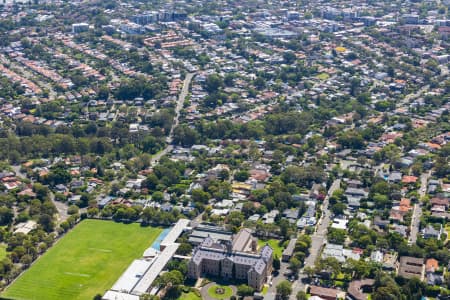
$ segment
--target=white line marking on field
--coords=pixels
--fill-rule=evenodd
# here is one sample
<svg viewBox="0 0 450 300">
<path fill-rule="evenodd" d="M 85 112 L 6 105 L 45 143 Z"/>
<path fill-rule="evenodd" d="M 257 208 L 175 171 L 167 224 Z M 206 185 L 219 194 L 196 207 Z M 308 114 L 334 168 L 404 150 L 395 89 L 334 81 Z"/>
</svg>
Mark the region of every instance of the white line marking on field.
<svg viewBox="0 0 450 300">
<path fill-rule="evenodd" d="M 76 276 L 83 277 L 89 277 L 92 276 L 88 274 L 76 273 L 68 272 L 64 272 L 64 274 Z"/>
<path fill-rule="evenodd" d="M 93 250 L 101 252 L 106 252 L 108 253 L 113 251 L 110 249 L 93 248 L 88 248 L 89 250 Z"/>
</svg>

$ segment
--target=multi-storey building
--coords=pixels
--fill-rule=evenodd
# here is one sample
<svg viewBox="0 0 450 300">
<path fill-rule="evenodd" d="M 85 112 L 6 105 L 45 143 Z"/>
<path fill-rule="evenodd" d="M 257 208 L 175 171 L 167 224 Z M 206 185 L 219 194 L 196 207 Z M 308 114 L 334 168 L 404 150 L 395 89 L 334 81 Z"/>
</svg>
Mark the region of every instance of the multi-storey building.
<svg viewBox="0 0 450 300">
<path fill-rule="evenodd" d="M 247 281 L 248 285 L 259 291 L 262 287 L 272 269 L 273 251 L 271 247 L 267 245 L 263 246 L 258 253 L 256 250 L 257 246 L 257 241 L 251 234 L 251 230 L 244 229 L 234 236 L 232 241 L 215 241 L 210 237 L 205 238 L 201 244 L 194 250 L 194 253 L 188 265 L 188 277 L 195 279 L 206 275 L 219 276 L 226 279 L 233 279 L 241 281 Z"/>
</svg>

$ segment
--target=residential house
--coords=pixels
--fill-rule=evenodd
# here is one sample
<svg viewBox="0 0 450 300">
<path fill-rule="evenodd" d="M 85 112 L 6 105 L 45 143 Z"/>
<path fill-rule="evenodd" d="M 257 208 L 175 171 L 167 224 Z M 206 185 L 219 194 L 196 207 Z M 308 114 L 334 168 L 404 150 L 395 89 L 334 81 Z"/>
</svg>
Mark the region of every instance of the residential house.
<svg viewBox="0 0 450 300">
<path fill-rule="evenodd" d="M 401 182 L 406 185 L 415 184 L 417 182 L 418 178 L 419 177 L 414 176 L 404 175 Z"/>
<path fill-rule="evenodd" d="M 390 213 L 390 219 L 395 221 L 398 222 L 403 222 L 403 219 L 406 214 L 412 209 L 410 199 L 404 198 L 402 198 L 398 205 L 393 206 Z"/>
<path fill-rule="evenodd" d="M 429 194 L 434 194 L 436 193 L 439 186 L 440 186 L 440 182 L 437 180 L 429 180 L 427 189 Z"/>
<path fill-rule="evenodd" d="M 283 211 L 282 216 L 286 219 L 291 223 L 295 224 L 297 221 L 299 213 L 299 210 L 295 208 L 291 208 L 293 209 L 287 209 Z"/>
<path fill-rule="evenodd" d="M 428 273 L 433 273 L 439 269 L 439 264 L 437 260 L 433 258 L 430 258 L 426 260 L 425 267 L 425 271 Z"/>
<path fill-rule="evenodd" d="M 111 202 L 112 201 L 114 200 L 114 197 L 110 196 L 104 196 L 97 200 L 97 204 L 100 209 L 101 209 Z"/>
<path fill-rule="evenodd" d="M 449 207 L 449 199 L 444 197 L 435 197 L 430 200 L 430 204 L 432 205 L 431 210 L 433 218 L 434 217 L 441 217 L 446 219 L 450 219 L 450 214 L 447 212 Z"/>
<path fill-rule="evenodd" d="M 382 220 L 380 216 L 376 216 L 374 219 L 373 223 L 374 227 L 379 229 L 382 230 L 386 229 L 389 225 L 390 224 L 389 220 Z"/>
<path fill-rule="evenodd" d="M 273 224 L 275 222 L 275 218 L 279 215 L 279 211 L 275 209 L 269 212 L 264 214 L 262 218 L 263 223 L 266 224 Z"/>
<path fill-rule="evenodd" d="M 390 173 L 387 178 L 387 181 L 391 183 L 397 183 L 401 182 L 402 178 L 402 173 L 395 171 L 394 171 Z"/>
<path fill-rule="evenodd" d="M 392 271 L 397 269 L 398 268 L 398 264 L 397 260 L 398 254 L 395 252 L 391 252 L 393 253 L 385 253 L 383 259 L 382 267 L 385 271 L 386 270 Z"/>
<path fill-rule="evenodd" d="M 260 219 L 260 215 L 258 214 L 254 214 L 247 219 L 250 221 L 256 222 Z"/>
<path fill-rule="evenodd" d="M 377 250 L 376 250 L 371 253 L 370 260 L 377 263 L 382 263 L 383 261 L 383 253 L 381 251 Z"/>
<path fill-rule="evenodd" d="M 427 284 L 432 285 L 441 285 L 444 281 L 442 274 L 439 274 L 435 272 L 439 269 L 439 264 L 437 260 L 432 258 L 428 258 L 430 259 L 427 259 L 425 264 L 426 280 Z"/>
<path fill-rule="evenodd" d="M 423 237 L 426 239 L 431 238 L 435 238 L 438 240 L 440 240 L 442 232 L 442 226 L 443 225 L 439 224 L 440 228 L 439 230 L 435 229 L 431 224 L 428 224 L 423 230 Z"/>
<path fill-rule="evenodd" d="M 344 249 L 343 245 L 328 243 L 325 247 L 322 253 L 322 258 L 332 257 L 336 258 L 339 262 L 343 263 L 349 258 L 351 258 L 355 260 L 359 260 L 360 258 L 360 253 L 361 252 L 356 249 L 350 250 L 352 249 Z"/>
<path fill-rule="evenodd" d="M 305 213 L 297 222 L 297 228 L 301 229 L 308 226 L 315 226 L 316 222 L 317 222 L 316 217 L 316 201 L 307 201 L 306 203 L 307 209 Z"/>
<path fill-rule="evenodd" d="M 361 188 L 357 188 L 347 187 L 344 194 L 347 198 L 348 206 L 352 208 L 356 208 L 360 207 L 360 203 L 361 199 L 369 197 L 368 196 L 368 192 Z"/>
<path fill-rule="evenodd" d="M 335 229 L 347 230 L 347 225 L 348 221 L 347 219 L 335 218 L 332 223 L 331 227 Z"/>
</svg>

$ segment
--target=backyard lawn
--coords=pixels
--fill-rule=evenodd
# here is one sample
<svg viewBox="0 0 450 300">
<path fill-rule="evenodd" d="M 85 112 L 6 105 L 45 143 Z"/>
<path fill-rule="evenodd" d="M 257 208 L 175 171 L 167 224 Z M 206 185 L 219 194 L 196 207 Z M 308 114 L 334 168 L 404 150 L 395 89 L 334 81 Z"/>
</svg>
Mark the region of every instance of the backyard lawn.
<svg viewBox="0 0 450 300">
<path fill-rule="evenodd" d="M 52 247 L 10 286 L 6 290 L 1 296 L 10 299 L 24 300 L 83 299 L 91 299 L 97 294 L 102 294 L 111 287 L 134 259 L 141 257 L 145 249 L 149 247 L 162 231 L 162 229 L 149 227 L 142 227 L 138 224 L 122 224 L 109 221 L 93 220 L 84 220 Z"/>
<path fill-rule="evenodd" d="M 317 78 L 321 80 L 327 80 L 330 76 L 326 73 L 322 73 L 318 75 L 317 74 Z"/>
</svg>

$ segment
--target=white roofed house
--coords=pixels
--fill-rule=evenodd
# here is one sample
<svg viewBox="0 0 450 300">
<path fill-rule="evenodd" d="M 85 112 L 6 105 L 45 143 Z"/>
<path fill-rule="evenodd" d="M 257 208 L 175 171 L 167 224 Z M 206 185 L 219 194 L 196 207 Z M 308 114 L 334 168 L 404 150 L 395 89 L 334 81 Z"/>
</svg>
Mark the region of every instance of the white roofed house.
<svg viewBox="0 0 450 300">
<path fill-rule="evenodd" d="M 382 252 L 378 250 L 376 250 L 372 252 L 370 257 L 371 261 L 378 263 L 383 263 L 383 257 L 384 257 Z"/>
<path fill-rule="evenodd" d="M 348 220 L 344 219 L 335 218 L 334 220 L 333 218 L 333 222 L 331 226 L 331 227 L 336 229 L 347 230 L 347 226 Z"/>
<path fill-rule="evenodd" d="M 357 252 L 350 249 L 345 249 L 343 245 L 334 244 L 328 243 L 325 247 L 322 253 L 322 258 L 332 257 L 336 258 L 339 262 L 343 263 L 349 258 L 356 260 L 360 260 L 360 254 Z"/>
</svg>

